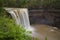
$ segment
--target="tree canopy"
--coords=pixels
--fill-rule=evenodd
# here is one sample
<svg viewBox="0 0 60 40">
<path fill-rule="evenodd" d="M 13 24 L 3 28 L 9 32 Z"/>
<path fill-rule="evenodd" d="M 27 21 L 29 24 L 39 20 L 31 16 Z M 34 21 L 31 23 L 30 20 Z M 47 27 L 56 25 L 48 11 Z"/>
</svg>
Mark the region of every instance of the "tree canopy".
<svg viewBox="0 0 60 40">
<path fill-rule="evenodd" d="M 23 7 L 26 8 L 24 7 L 31 8 L 60 8 L 60 0 L 0 0 L 0 6 L 7 7 Z"/>
</svg>

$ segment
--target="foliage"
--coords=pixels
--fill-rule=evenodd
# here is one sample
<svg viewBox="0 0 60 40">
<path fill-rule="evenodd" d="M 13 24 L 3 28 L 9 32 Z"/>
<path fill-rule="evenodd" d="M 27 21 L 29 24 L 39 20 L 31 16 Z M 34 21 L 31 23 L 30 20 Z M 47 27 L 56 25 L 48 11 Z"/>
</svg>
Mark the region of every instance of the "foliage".
<svg viewBox="0 0 60 40">
<path fill-rule="evenodd" d="M 8 14 L 10 13 L 5 12 L 7 11 L 2 8 L 4 7 L 0 7 L 0 17 L 4 17 L 3 16 L 7 18 L 8 17 L 12 17 Z"/>
<path fill-rule="evenodd" d="M 60 8 L 60 0 L 0 0 L 0 6 L 7 7 L 21 7 L 34 8 L 42 8 L 40 7 L 47 8 Z"/>
<path fill-rule="evenodd" d="M 0 17 L 0 40 L 31 40 L 31 38 L 28 34 L 28 33 L 25 29 L 20 26 L 16 25 L 14 21 L 13 20 L 13 19 L 2 17 Z"/>
</svg>

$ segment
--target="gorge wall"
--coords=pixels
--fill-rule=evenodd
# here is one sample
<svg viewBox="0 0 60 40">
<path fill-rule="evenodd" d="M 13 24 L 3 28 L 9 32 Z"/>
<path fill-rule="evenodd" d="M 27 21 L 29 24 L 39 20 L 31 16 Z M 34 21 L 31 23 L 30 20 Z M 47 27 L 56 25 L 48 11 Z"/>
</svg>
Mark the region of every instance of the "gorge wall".
<svg viewBox="0 0 60 40">
<path fill-rule="evenodd" d="M 29 10 L 30 23 L 33 24 L 44 24 L 54 26 L 60 28 L 60 10 Z"/>
</svg>

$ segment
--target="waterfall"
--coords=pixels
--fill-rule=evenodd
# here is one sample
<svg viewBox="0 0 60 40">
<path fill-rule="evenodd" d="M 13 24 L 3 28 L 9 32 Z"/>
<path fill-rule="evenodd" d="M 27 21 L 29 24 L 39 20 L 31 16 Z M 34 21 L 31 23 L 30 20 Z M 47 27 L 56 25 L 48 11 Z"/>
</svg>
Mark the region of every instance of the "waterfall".
<svg viewBox="0 0 60 40">
<path fill-rule="evenodd" d="M 11 14 L 12 18 L 15 19 L 16 24 L 20 25 L 26 29 L 28 31 L 32 31 L 33 29 L 30 25 L 28 13 L 28 9 L 24 8 L 4 8 L 7 12 Z"/>
</svg>

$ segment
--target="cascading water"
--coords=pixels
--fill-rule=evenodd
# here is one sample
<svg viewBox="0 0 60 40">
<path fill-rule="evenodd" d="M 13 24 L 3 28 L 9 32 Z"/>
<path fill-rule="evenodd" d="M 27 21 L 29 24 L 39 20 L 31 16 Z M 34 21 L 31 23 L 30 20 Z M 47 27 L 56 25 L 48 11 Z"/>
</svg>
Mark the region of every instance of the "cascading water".
<svg viewBox="0 0 60 40">
<path fill-rule="evenodd" d="M 32 31 L 33 29 L 30 25 L 28 14 L 28 9 L 24 8 L 23 9 L 21 8 L 5 8 L 4 9 L 8 11 L 6 12 L 9 12 L 11 14 L 12 18 L 16 20 L 16 24 L 20 25 L 26 29 L 28 31 Z"/>
</svg>

